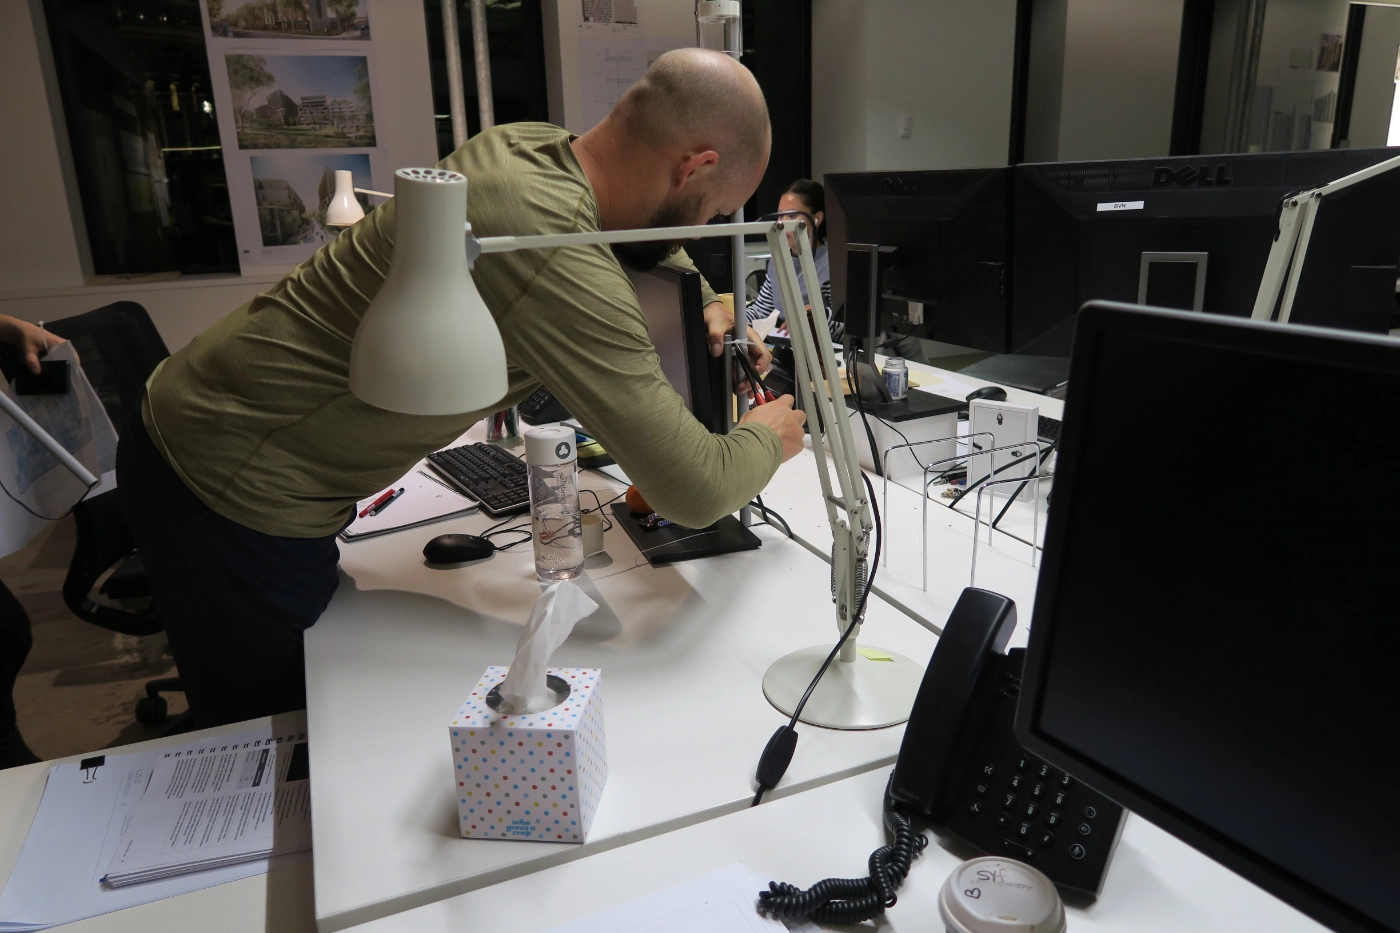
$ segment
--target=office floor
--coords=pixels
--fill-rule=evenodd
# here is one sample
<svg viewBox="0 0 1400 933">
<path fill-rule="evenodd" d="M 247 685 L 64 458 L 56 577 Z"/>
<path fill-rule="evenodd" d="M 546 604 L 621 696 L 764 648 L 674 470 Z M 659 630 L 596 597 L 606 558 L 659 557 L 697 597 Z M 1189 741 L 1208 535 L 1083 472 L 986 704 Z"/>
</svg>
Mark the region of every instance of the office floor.
<svg viewBox="0 0 1400 933">
<path fill-rule="evenodd" d="M 174 675 L 174 666 L 163 634 L 141 638 L 115 634 L 74 617 L 62 602 L 61 587 L 74 547 L 75 529 L 71 518 L 55 523 L 22 550 L 0 560 L 0 577 L 25 607 L 31 621 L 34 645 L 14 688 L 19 724 L 27 744 L 42 758 L 52 758 L 158 737 L 164 728 L 142 726 L 134 719 L 134 704 L 144 693 L 145 681 Z M 172 718 L 186 708 L 182 694 L 167 695 Z"/>
</svg>

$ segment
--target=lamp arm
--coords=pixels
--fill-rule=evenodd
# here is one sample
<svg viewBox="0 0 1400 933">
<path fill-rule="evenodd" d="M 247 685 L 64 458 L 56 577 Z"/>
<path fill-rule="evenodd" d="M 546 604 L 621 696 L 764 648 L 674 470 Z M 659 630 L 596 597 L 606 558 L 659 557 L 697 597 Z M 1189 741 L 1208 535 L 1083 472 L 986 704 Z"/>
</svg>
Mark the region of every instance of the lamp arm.
<svg viewBox="0 0 1400 933">
<path fill-rule="evenodd" d="M 0 408 L 33 437 L 69 471 L 90 489 L 101 481 L 36 422 L 12 399 L 5 392 L 0 392 Z"/>
<path fill-rule="evenodd" d="M 558 234 L 523 236 L 500 236 L 476 238 L 481 253 L 496 253 L 527 249 L 537 249 L 587 245 L 672 240 L 684 240 L 754 234 L 767 234 L 775 225 L 771 222 L 755 222 L 744 224 L 715 224 Z M 465 224 L 465 232 L 472 237 L 470 224 Z"/>
<path fill-rule="evenodd" d="M 826 440 L 831 449 L 830 471 L 835 471 L 838 496 L 833 488 L 824 447 L 818 434 L 813 434 L 813 449 L 833 540 L 833 569 L 838 631 L 845 632 L 859 605 L 858 567 L 868 553 L 872 521 L 851 432 L 835 357 L 832 351 L 824 303 L 814 301 L 810 315 L 797 311 L 805 306 L 795 271 L 790 263 L 773 264 L 784 306 L 789 309 L 788 324 L 794 351 L 797 390 L 809 415 L 815 411 L 826 429 Z M 784 234 L 790 226 L 794 231 L 804 281 L 818 282 L 809 239 L 804 226 L 790 220 L 767 234 L 772 255 L 781 255 L 787 247 Z M 843 647 L 841 661 L 855 660 L 856 631 Z"/>
<path fill-rule="evenodd" d="M 356 187 L 352 188 L 354 192 L 387 199 L 393 197 L 393 194 L 365 188 Z"/>
</svg>

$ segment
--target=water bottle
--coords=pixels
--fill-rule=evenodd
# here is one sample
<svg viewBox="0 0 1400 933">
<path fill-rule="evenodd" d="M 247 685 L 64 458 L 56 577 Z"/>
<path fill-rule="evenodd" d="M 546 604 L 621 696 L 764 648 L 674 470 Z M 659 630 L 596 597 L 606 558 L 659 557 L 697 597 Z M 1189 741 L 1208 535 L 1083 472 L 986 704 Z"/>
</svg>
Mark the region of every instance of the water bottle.
<svg viewBox="0 0 1400 933">
<path fill-rule="evenodd" d="M 897 401 L 906 398 L 908 393 L 908 371 L 906 361 L 897 357 L 891 357 L 885 363 L 883 369 L 883 376 L 891 399 Z"/>
<path fill-rule="evenodd" d="M 584 559 L 580 520 L 580 508 L 577 483 L 577 458 L 574 429 L 560 425 L 533 428 L 525 433 L 526 457 L 536 572 L 540 581 L 549 583 L 574 579 L 580 573 Z"/>
</svg>

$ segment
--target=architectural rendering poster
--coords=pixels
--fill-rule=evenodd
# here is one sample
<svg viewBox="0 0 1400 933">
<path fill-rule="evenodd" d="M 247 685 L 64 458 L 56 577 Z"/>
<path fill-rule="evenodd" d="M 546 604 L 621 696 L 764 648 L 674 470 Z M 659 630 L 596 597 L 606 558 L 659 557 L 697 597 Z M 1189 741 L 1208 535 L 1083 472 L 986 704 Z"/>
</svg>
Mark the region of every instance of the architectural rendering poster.
<svg viewBox="0 0 1400 933">
<path fill-rule="evenodd" d="M 210 67 L 241 266 L 245 273 L 277 271 L 301 262 L 336 234 L 323 224 L 336 169 L 351 170 L 356 187 L 384 190 L 392 185 L 374 119 L 375 58 L 367 0 L 202 0 Z M 374 205 L 362 195 L 367 210 Z"/>
</svg>

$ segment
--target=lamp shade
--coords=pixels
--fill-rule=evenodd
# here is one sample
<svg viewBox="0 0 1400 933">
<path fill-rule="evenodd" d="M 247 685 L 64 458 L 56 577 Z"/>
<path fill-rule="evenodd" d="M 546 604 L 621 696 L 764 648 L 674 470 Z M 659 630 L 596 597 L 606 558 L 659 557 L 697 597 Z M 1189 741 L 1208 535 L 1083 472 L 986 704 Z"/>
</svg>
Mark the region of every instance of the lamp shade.
<svg viewBox="0 0 1400 933">
<path fill-rule="evenodd" d="M 336 227 L 349 226 L 361 220 L 365 215 L 363 207 L 355 196 L 352 172 L 348 170 L 336 170 L 334 174 L 335 180 L 335 190 L 326 209 L 326 225 Z"/>
<path fill-rule="evenodd" d="M 502 398 L 507 391 L 506 362 L 502 340 L 494 320 L 474 284 L 468 266 L 464 228 L 467 202 L 467 179 L 459 173 L 438 169 L 408 168 L 395 172 L 395 240 L 392 262 L 385 281 L 364 314 L 352 346 L 348 384 L 356 397 L 378 408 L 410 414 L 431 415 L 457 414 L 486 409 Z"/>
</svg>

